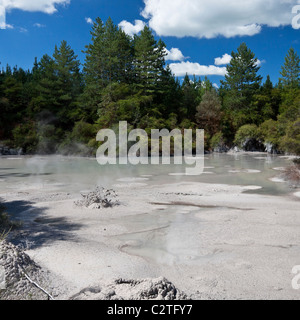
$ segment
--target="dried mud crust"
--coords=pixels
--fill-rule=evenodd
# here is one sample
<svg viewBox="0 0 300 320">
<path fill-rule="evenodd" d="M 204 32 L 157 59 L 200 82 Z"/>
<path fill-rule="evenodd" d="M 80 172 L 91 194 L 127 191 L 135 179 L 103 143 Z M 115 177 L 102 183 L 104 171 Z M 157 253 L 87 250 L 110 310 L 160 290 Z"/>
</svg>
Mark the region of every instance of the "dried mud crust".
<svg viewBox="0 0 300 320">
<path fill-rule="evenodd" d="M 134 280 L 118 279 L 109 284 L 103 286 L 86 288 L 70 298 L 72 300 L 187 300 L 189 299 L 186 294 L 177 289 L 172 283 L 163 277 L 155 279 L 148 279 Z"/>
<path fill-rule="evenodd" d="M 0 242 L 0 300 L 48 300 L 49 296 L 44 292 L 29 281 L 31 280 L 46 288 L 50 293 L 49 284 L 48 273 L 44 271 L 25 253 L 21 249 L 2 239 Z"/>
<path fill-rule="evenodd" d="M 75 202 L 75 205 L 79 207 L 85 207 L 91 209 L 96 209 L 111 208 L 120 205 L 120 203 L 117 197 L 118 197 L 115 191 L 113 190 L 109 190 L 102 187 L 97 187 L 95 190 L 86 194 L 82 194 L 80 195 L 84 198 Z"/>
</svg>

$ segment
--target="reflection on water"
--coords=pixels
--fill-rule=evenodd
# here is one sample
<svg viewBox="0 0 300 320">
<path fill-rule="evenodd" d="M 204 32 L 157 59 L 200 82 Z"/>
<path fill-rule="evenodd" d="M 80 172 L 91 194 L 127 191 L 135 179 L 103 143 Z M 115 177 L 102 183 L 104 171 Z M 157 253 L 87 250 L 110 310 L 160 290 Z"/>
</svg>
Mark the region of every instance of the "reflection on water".
<svg viewBox="0 0 300 320">
<path fill-rule="evenodd" d="M 173 206 L 162 211 L 158 210 L 152 213 L 143 215 L 136 217 L 126 217 L 123 223 L 133 229 L 137 232 L 120 235 L 116 237 L 122 244 L 120 248 L 122 251 L 134 255 L 141 256 L 161 264 L 172 265 L 182 263 L 197 263 L 213 257 L 218 260 L 218 254 L 202 247 L 197 240 L 201 231 L 201 224 L 199 218 L 196 218 L 196 213 L 199 213 L 199 209 L 196 210 L 185 207 Z"/>
<path fill-rule="evenodd" d="M 261 186 L 261 190 L 252 190 L 247 192 L 274 195 L 280 195 L 292 192 L 287 185 L 271 179 L 280 174 L 280 169 L 290 164 L 290 160 L 284 157 L 261 155 L 238 154 L 234 155 L 222 154 L 205 155 L 205 167 L 204 174 L 197 176 L 182 176 L 181 173 L 185 172 L 185 165 L 142 165 L 134 166 L 130 165 L 106 166 L 100 166 L 95 159 L 64 157 L 38 157 L 0 158 L 0 192 L 22 188 L 41 188 L 59 191 L 78 192 L 82 190 L 93 189 L 97 184 L 108 188 L 115 184 L 137 183 L 152 184 L 170 183 L 184 181 L 238 185 L 252 185 Z"/>
</svg>

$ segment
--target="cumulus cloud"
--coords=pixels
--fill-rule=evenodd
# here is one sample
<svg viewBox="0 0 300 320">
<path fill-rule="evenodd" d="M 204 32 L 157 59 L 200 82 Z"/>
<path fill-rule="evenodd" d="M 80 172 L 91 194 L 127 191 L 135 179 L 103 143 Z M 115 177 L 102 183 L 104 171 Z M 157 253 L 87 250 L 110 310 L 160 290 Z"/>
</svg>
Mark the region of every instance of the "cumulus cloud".
<svg viewBox="0 0 300 320">
<path fill-rule="evenodd" d="M 232 0 L 188 0 L 144 0 L 145 7 L 141 14 L 144 18 L 149 19 L 149 26 L 160 36 L 171 36 L 182 37 L 189 36 L 201 38 L 213 38 L 219 36 L 223 36 L 228 38 L 238 36 L 252 36 L 261 32 L 263 26 L 278 27 L 280 26 L 291 25 L 293 17 L 292 9 L 295 5 L 300 4 L 300 0 Z"/>
<path fill-rule="evenodd" d="M 166 61 L 182 61 L 186 58 L 178 48 L 172 48 L 170 51 L 166 49 L 166 52 L 167 54 L 165 58 Z"/>
<path fill-rule="evenodd" d="M 94 24 L 93 20 L 89 17 L 86 17 L 85 20 L 87 24 L 89 24 L 93 25 Z"/>
<path fill-rule="evenodd" d="M 175 63 L 171 63 L 169 66 L 173 74 L 178 77 L 186 76 L 186 72 L 188 75 L 205 76 L 214 76 L 212 75 L 221 76 L 225 76 L 227 72 L 226 67 L 218 67 L 213 65 L 207 66 L 198 64 L 200 63 L 195 63 L 187 61 L 188 62 Z"/>
<path fill-rule="evenodd" d="M 218 66 L 222 65 L 226 65 L 230 63 L 232 59 L 232 56 L 226 53 L 227 54 L 225 54 L 221 57 L 215 58 L 215 65 Z M 256 66 L 260 66 L 267 61 L 264 60 L 260 60 L 258 58 L 255 64 Z"/>
<path fill-rule="evenodd" d="M 221 57 L 215 58 L 215 65 L 219 66 L 220 65 L 225 65 L 229 64 L 232 58 L 232 56 L 226 53 L 227 54 L 225 54 Z"/>
<path fill-rule="evenodd" d="M 119 27 L 121 27 L 124 31 L 127 34 L 131 36 L 135 35 L 133 34 L 138 34 L 139 32 L 143 30 L 146 24 L 146 23 L 140 20 L 135 20 L 134 24 L 131 23 L 125 20 L 124 20 L 119 23 Z"/>
<path fill-rule="evenodd" d="M 186 74 L 190 75 L 201 76 L 225 76 L 227 73 L 227 65 L 232 61 L 232 56 L 226 53 L 222 57 L 214 58 L 215 64 L 208 66 L 193 62 L 186 61 L 186 62 L 183 61 L 175 63 L 172 63 L 169 65 L 172 72 L 175 76 L 180 77 L 185 76 Z M 261 60 L 257 59 L 256 64 L 258 66 L 260 66 L 267 61 Z M 223 65 L 225 67 L 219 67 Z"/>
<path fill-rule="evenodd" d="M 41 12 L 49 14 L 52 14 L 57 11 L 56 5 L 65 5 L 70 3 L 70 0 L 0 0 L 0 27 L 1 29 L 5 29 L 9 26 L 5 21 L 6 12 L 15 9 L 32 12 Z"/>
</svg>

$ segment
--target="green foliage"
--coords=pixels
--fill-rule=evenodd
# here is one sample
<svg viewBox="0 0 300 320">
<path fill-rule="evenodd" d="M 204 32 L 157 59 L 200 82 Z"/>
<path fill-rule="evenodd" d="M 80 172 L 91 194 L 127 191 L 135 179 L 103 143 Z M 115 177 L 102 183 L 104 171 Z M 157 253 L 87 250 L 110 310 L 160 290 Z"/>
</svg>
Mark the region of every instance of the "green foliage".
<svg viewBox="0 0 300 320">
<path fill-rule="evenodd" d="M 19 222 L 12 221 L 9 216 L 5 211 L 5 207 L 0 203 L 0 241 L 4 240 L 5 238 L 11 230 L 16 228 L 19 227 L 20 227 L 21 223 Z"/>
<path fill-rule="evenodd" d="M 220 130 L 221 120 L 222 115 L 221 110 L 222 107 L 220 98 L 215 90 L 207 91 L 203 96 L 201 104 L 197 107 L 196 120 L 197 124 L 203 129 L 210 135 L 212 136 Z"/>
<path fill-rule="evenodd" d="M 28 153 L 31 154 L 35 152 L 36 152 L 37 146 L 38 144 L 37 125 L 34 121 L 27 119 L 24 123 L 17 125 L 12 131 L 14 146 L 18 148 L 22 148 L 24 153 Z"/>
<path fill-rule="evenodd" d="M 248 124 L 241 127 L 240 127 L 235 136 L 234 142 L 238 147 L 242 148 L 248 140 L 256 140 L 260 139 L 260 136 L 258 128 L 255 124 Z"/>
<path fill-rule="evenodd" d="M 97 129 L 95 125 L 90 124 L 83 121 L 80 121 L 74 124 L 73 130 L 70 133 L 66 135 L 65 139 L 60 144 L 58 148 L 58 152 L 65 155 L 79 155 L 86 156 L 94 154 L 92 148 L 97 146 L 96 139 Z"/>
<path fill-rule="evenodd" d="M 268 120 L 261 124 L 258 130 L 258 134 L 262 139 L 265 142 L 263 143 L 268 143 L 272 144 L 275 148 L 277 148 L 279 144 L 280 135 L 277 122 L 271 119 Z"/>
<path fill-rule="evenodd" d="M 135 74 L 134 79 L 135 85 L 145 93 L 148 95 L 151 95 L 155 93 L 157 89 L 163 73 L 163 69 L 165 62 L 164 57 L 166 56 L 165 45 L 161 40 L 156 41 L 152 32 L 148 26 L 145 26 L 139 35 L 135 35 L 134 40 L 134 59 L 133 63 L 134 73 Z"/>
<path fill-rule="evenodd" d="M 221 81 L 222 84 L 221 91 L 223 98 L 224 108 L 228 115 L 232 115 L 227 117 L 232 123 L 232 125 L 236 130 L 243 125 L 250 123 L 256 123 L 259 116 L 259 112 L 253 102 L 253 98 L 258 92 L 262 78 L 258 73 L 260 68 L 258 65 L 258 60 L 253 52 L 249 49 L 245 43 L 242 43 L 237 50 L 237 52 L 232 52 L 232 58 L 227 67 L 227 73 L 225 76 L 225 81 Z"/>
<path fill-rule="evenodd" d="M 227 73 L 225 76 L 225 81 L 222 81 L 222 86 L 223 84 L 225 90 L 230 90 L 232 95 L 239 100 L 239 108 L 246 108 L 249 102 L 248 98 L 252 98 L 253 94 L 259 89 L 262 78 L 261 76 L 257 74 L 260 68 L 257 64 L 258 60 L 253 52 L 249 49 L 245 43 L 242 43 L 237 50 L 237 52 L 232 52 L 232 58 L 230 62 L 227 67 Z"/>
<path fill-rule="evenodd" d="M 280 144 L 281 149 L 291 154 L 300 155 L 300 116 L 297 120 L 289 125 L 285 136 L 281 139 Z"/>
<path fill-rule="evenodd" d="M 281 72 L 282 78 L 280 78 L 283 87 L 291 89 L 299 88 L 300 84 L 300 59 L 298 55 L 293 48 L 290 48 L 287 55 L 286 55 L 284 64 L 282 67 Z"/>
<path fill-rule="evenodd" d="M 299 136 L 297 132 L 300 115 L 300 59 L 296 51 L 291 48 L 288 52 L 281 70 L 281 77 L 278 84 L 273 84 L 268 76 L 263 84 L 258 60 L 253 52 L 243 42 L 232 55 L 232 59 L 227 67 L 227 73 L 220 89 L 216 91 L 208 78 L 202 80 L 187 74 L 182 82 L 174 76 L 165 61 L 166 47 L 163 41 L 156 38 L 150 28 L 146 26 L 138 36 L 130 37 L 109 18 L 105 23 L 98 17 L 91 30 L 91 42 L 84 48 L 85 58 L 82 70 L 77 56 L 65 40 L 55 47 L 52 56 L 45 54 L 39 61 L 36 57 L 31 71 L 26 71 L 20 68 L 7 66 L 0 73 L 0 140 L 9 143 L 11 147 L 22 148 L 25 153 L 56 153 L 89 155 L 94 154 L 98 146 L 96 139 L 96 132 L 103 128 L 117 128 L 119 121 L 127 121 L 130 127 L 145 129 L 149 134 L 152 128 L 161 129 L 205 129 L 205 149 L 221 147 L 224 151 L 235 143 L 242 147 L 250 141 L 254 147 L 259 147 L 260 142 L 268 143 L 289 153 L 298 153 Z"/>
<path fill-rule="evenodd" d="M 210 144 L 212 148 L 215 148 L 219 146 L 224 146 L 225 144 L 225 140 L 222 132 L 217 132 L 211 139 Z"/>
</svg>

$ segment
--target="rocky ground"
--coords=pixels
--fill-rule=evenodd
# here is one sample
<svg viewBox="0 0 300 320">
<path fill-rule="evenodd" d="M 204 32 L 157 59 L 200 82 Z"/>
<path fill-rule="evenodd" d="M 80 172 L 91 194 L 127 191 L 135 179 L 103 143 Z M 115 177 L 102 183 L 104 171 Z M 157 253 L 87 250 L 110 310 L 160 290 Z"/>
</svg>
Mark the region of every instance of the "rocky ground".
<svg viewBox="0 0 300 320">
<path fill-rule="evenodd" d="M 4 240 L 0 241 L 0 300 L 55 300 L 60 294 L 54 284 L 58 280 L 51 279 L 51 275 L 36 264 L 23 250 Z M 117 279 L 111 282 L 94 287 L 89 287 L 84 289 L 68 298 L 70 300 L 185 300 L 189 298 L 164 277 L 156 279 L 143 279 L 139 280 L 125 279 Z"/>
<path fill-rule="evenodd" d="M 48 273 L 44 271 L 26 254 L 19 248 L 4 240 L 0 241 L 0 300 L 47 300 L 53 298 L 51 294 L 47 293 L 49 291 L 53 291 L 50 282 Z M 47 290 L 43 289 L 44 286 Z"/>
<path fill-rule="evenodd" d="M 155 279 L 147 279 L 135 280 L 131 279 L 127 280 L 125 279 L 118 279 L 101 287 L 92 287 L 81 290 L 79 293 L 69 298 L 72 300 L 185 300 L 189 298 L 184 293 L 177 289 L 176 289 L 174 285 L 166 279 L 162 277 Z"/>
</svg>

